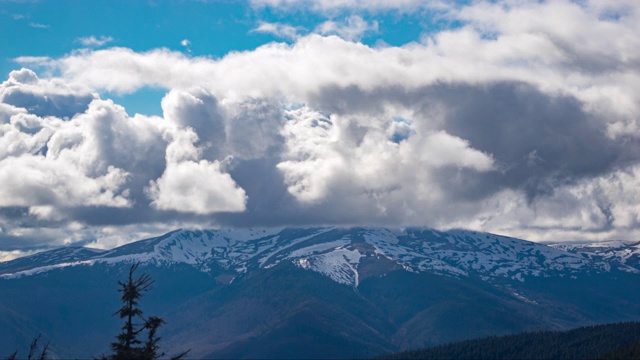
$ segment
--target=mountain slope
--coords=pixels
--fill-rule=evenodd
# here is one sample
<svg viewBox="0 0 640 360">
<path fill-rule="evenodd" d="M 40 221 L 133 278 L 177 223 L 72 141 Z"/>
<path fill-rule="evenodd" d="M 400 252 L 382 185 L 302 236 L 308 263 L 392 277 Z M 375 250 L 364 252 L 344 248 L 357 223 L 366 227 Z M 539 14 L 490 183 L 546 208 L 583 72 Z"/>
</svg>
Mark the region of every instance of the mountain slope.
<svg viewBox="0 0 640 360">
<path fill-rule="evenodd" d="M 453 360 L 512 359 L 609 359 L 637 359 L 640 354 L 638 345 L 640 344 L 640 322 L 631 322 L 585 327 L 563 332 L 544 332 L 528 333 L 499 337 L 490 337 L 443 345 L 426 349 L 403 352 L 379 357 L 379 359 L 449 359 Z"/>
<path fill-rule="evenodd" d="M 6 262 L 0 262 L 0 274 L 12 273 L 30 270 L 35 268 L 39 268 L 47 266 L 53 266 L 61 264 L 77 262 L 84 260 L 90 259 L 104 253 L 104 250 L 80 247 L 66 247 L 43 252 Z"/>
<path fill-rule="evenodd" d="M 550 244 L 550 246 L 561 250 L 580 255 L 585 258 L 592 260 L 631 267 L 636 269 L 640 269 L 640 242 L 606 241 L 605 242 L 589 243 Z"/>
<path fill-rule="evenodd" d="M 640 319 L 640 273 L 633 263 L 602 256 L 586 256 L 579 252 L 496 235 L 459 230 L 444 232 L 429 229 L 331 228 L 215 230 L 180 230 L 106 251 L 83 249 L 62 249 L 1 263 L 0 288 L 0 349 L 22 348 L 37 332 L 52 342 L 52 354 L 61 358 L 97 356 L 107 350 L 118 328 L 118 320 L 110 316 L 118 307 L 117 282 L 133 261 L 156 280 L 156 286 L 141 303 L 146 314 L 162 316 L 168 323 L 162 332 L 164 350 L 171 354 L 191 347 L 193 357 L 262 358 L 348 358 L 362 357 L 490 335 L 509 334 L 523 331 L 560 330 L 590 324 Z"/>
</svg>

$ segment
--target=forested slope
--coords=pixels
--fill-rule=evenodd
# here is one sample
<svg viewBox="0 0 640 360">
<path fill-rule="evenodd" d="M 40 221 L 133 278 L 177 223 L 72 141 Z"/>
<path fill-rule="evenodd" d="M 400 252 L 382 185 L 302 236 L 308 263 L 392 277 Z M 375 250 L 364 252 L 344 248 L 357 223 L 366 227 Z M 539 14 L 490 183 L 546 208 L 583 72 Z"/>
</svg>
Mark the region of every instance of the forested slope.
<svg viewBox="0 0 640 360">
<path fill-rule="evenodd" d="M 496 336 L 453 343 L 420 350 L 402 352 L 384 356 L 377 359 L 472 359 L 476 360 L 485 359 L 640 359 L 640 322 L 629 322 L 577 328 L 573 330 L 562 332 L 548 331 L 529 333 L 524 333 L 507 336 Z"/>
</svg>

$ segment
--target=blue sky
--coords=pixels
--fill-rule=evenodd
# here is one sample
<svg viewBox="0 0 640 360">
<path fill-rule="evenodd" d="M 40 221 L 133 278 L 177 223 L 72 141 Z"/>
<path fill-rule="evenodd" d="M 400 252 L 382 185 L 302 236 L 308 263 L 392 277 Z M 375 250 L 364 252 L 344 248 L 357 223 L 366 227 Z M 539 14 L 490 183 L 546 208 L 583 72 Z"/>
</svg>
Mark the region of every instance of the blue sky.
<svg viewBox="0 0 640 360">
<path fill-rule="evenodd" d="M 640 4 L 636 1 L 505 0 L 501 1 L 387 0 L 111 1 L 0 1 L 0 206 L 0 260 L 69 243 L 106 248 L 180 228 L 299 226 L 317 225 L 464 228 L 536 240 L 637 239 L 640 235 L 640 64 Z"/>
</svg>

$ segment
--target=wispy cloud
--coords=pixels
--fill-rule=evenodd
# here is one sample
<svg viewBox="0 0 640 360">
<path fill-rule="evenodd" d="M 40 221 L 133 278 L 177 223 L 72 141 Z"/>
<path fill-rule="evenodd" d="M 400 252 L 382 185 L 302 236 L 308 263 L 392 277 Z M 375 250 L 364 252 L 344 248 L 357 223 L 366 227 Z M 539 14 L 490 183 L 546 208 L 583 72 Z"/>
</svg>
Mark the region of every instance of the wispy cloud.
<svg viewBox="0 0 640 360">
<path fill-rule="evenodd" d="M 186 39 L 181 40 L 180 45 L 185 48 L 185 50 L 189 53 L 191 53 L 191 41 L 185 38 Z"/>
<path fill-rule="evenodd" d="M 356 9 L 370 11 L 386 11 L 390 10 L 409 11 L 427 7 L 439 7 L 448 6 L 446 1 L 438 0 L 250 0 L 253 5 L 259 7 L 273 7 L 283 9 L 300 9 L 301 6 L 316 11 L 330 11 L 344 9 Z"/>
<path fill-rule="evenodd" d="M 113 41 L 113 38 L 109 36 L 101 36 L 97 37 L 93 35 L 91 35 L 92 36 L 78 38 L 76 41 L 87 47 L 97 47 L 102 46 L 108 43 Z"/>
<path fill-rule="evenodd" d="M 46 24 L 39 23 L 33 22 L 32 21 L 29 25 L 34 28 L 46 29 L 50 28 L 50 25 Z"/>
<path fill-rule="evenodd" d="M 304 29 L 299 27 L 295 27 L 287 24 L 277 23 L 261 22 L 258 27 L 252 30 L 252 32 L 262 33 L 266 33 L 274 35 L 281 38 L 294 40 L 298 38 L 300 34 Z"/>
<path fill-rule="evenodd" d="M 20 64 L 32 64 L 32 66 L 46 66 L 49 62 L 54 61 L 52 58 L 45 56 L 23 56 L 12 59 L 17 63 Z"/>
<path fill-rule="evenodd" d="M 377 21 L 367 22 L 361 16 L 353 15 L 341 21 L 334 21 L 332 20 L 326 21 L 319 25 L 315 30 L 315 32 L 325 35 L 337 35 L 344 39 L 352 41 L 361 39 L 366 33 L 378 31 L 378 25 Z"/>
</svg>

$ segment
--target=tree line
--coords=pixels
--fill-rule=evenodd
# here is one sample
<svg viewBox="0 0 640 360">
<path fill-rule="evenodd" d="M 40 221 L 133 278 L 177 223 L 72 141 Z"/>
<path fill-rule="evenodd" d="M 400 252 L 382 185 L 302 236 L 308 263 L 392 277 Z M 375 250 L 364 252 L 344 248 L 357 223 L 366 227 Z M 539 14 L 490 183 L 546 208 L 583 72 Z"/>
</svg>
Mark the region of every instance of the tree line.
<svg viewBox="0 0 640 360">
<path fill-rule="evenodd" d="M 462 341 L 419 350 L 407 351 L 378 357 L 379 360 L 390 359 L 450 359 L 454 360 L 471 359 L 477 360 L 490 359 L 520 359 L 524 360 L 551 359 L 592 359 L 602 360 L 625 359 L 640 359 L 640 322 L 619 323 L 584 327 L 562 332 L 552 331 L 544 331 L 504 336 L 493 336 L 480 339 Z"/>
</svg>

